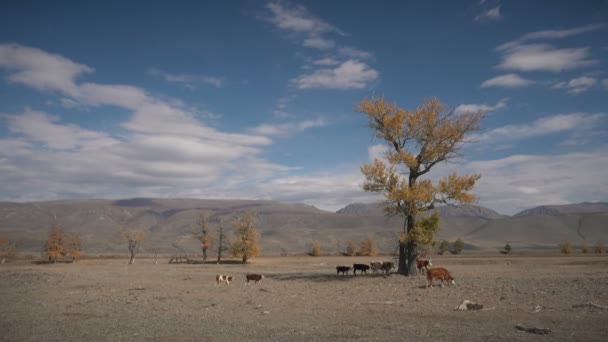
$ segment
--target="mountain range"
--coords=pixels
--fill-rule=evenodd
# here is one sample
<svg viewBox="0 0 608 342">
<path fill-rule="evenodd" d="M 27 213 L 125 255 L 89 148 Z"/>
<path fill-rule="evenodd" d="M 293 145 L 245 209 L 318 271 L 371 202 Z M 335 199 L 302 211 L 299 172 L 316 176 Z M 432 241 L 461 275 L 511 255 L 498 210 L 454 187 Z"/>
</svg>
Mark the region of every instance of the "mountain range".
<svg viewBox="0 0 608 342">
<path fill-rule="evenodd" d="M 180 253 L 199 254 L 198 241 L 191 236 L 201 213 L 208 212 L 212 231 L 221 221 L 231 237 L 232 223 L 236 213 L 252 210 L 258 213 L 257 223 L 263 255 L 280 255 L 309 252 L 313 241 L 319 241 L 324 253 L 338 253 L 344 251 L 349 240 L 356 244 L 368 237 L 377 241 L 378 250 L 392 253 L 396 248 L 397 236 L 403 225 L 403 218 L 398 216 L 386 217 L 381 204 L 351 204 L 335 212 L 324 211 L 308 205 L 254 200 L 222 200 L 135 198 L 120 200 L 70 200 L 22 203 L 0 202 L 0 235 L 18 242 L 21 253 L 34 254 L 40 251 L 50 227 L 54 222 L 60 223 L 66 232 L 76 232 L 80 235 L 85 251 L 90 254 L 126 254 L 126 243 L 122 240 L 121 229 L 134 229 L 146 231 L 146 238 L 142 244 L 142 252 L 172 254 Z M 569 205 L 548 205 L 525 210 L 513 216 L 502 215 L 490 209 L 474 205 L 440 206 L 435 209 L 440 217 L 440 230 L 435 239 L 453 241 L 460 237 L 469 249 L 500 250 L 507 242 L 515 249 L 555 248 L 559 242 L 566 240 L 575 246 L 594 245 L 599 241 L 608 242 L 608 203 L 580 203 Z"/>
</svg>

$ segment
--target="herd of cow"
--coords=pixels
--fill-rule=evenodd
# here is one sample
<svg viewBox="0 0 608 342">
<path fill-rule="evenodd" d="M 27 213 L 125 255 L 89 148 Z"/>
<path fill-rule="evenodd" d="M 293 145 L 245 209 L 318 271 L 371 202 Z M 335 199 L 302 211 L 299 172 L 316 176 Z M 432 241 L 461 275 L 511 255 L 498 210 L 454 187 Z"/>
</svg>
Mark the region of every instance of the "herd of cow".
<svg viewBox="0 0 608 342">
<path fill-rule="evenodd" d="M 336 266 L 337 275 L 346 275 L 350 272 L 351 268 L 355 277 L 358 270 L 360 274 L 367 274 L 367 271 L 371 269 L 373 274 L 383 273 L 387 277 L 395 266 L 393 262 L 373 261 L 368 265 L 355 263 L 352 267 L 340 265 Z M 430 259 L 417 259 L 417 270 L 419 274 L 426 270 L 427 282 L 427 287 L 432 287 L 433 279 L 441 280 L 441 287 L 445 281 L 455 286 L 455 280 L 447 270 L 441 267 L 431 268 L 432 264 Z"/>
<path fill-rule="evenodd" d="M 361 276 L 363 274 L 368 275 L 367 271 L 371 269 L 372 273 L 375 274 L 381 273 L 388 277 L 395 265 L 393 262 L 373 261 L 369 265 L 356 263 L 352 267 L 340 265 L 336 266 L 337 275 L 346 275 L 352 270 L 355 277 L 358 270 Z M 455 280 L 447 270 L 442 267 L 430 268 L 432 264 L 430 259 L 417 259 L 417 270 L 420 275 L 423 271 L 426 271 L 427 282 L 426 287 L 432 287 L 433 279 L 441 280 L 441 287 L 445 281 L 455 286 Z M 246 276 L 246 283 L 248 284 L 252 281 L 257 284 L 264 278 L 264 275 L 247 273 Z M 225 283 L 227 286 L 233 280 L 232 276 L 225 275 L 216 275 L 216 284 Z"/>
</svg>

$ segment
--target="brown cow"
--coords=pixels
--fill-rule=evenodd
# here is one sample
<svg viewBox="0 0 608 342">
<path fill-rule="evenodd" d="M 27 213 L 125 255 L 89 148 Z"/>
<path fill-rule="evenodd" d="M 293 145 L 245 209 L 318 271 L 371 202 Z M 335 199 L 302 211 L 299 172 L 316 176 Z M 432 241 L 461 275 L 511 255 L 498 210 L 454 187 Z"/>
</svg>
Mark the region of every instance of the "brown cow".
<svg viewBox="0 0 608 342">
<path fill-rule="evenodd" d="M 264 279 L 264 275 L 254 274 L 248 274 L 246 275 L 247 285 L 250 281 L 254 281 L 256 285 L 258 282 L 261 283 L 261 280 Z"/>
<path fill-rule="evenodd" d="M 438 268 L 432 268 L 428 270 L 427 271 L 427 286 L 425 287 L 432 287 L 432 283 L 434 279 L 440 279 L 441 281 L 441 285 L 443 288 L 443 282 L 446 281 L 450 282 L 451 284 L 455 286 L 455 281 L 454 279 L 446 269 L 441 267 L 436 267 Z"/>
</svg>

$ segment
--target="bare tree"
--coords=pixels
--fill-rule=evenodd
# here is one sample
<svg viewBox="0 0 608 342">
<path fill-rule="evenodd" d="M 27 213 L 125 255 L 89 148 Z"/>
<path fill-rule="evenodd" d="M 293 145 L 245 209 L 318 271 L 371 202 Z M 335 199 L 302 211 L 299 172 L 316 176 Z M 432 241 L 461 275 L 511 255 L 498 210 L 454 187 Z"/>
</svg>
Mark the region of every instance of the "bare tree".
<svg viewBox="0 0 608 342">
<path fill-rule="evenodd" d="M 227 235 L 225 233 L 225 229 L 222 221 L 221 218 L 218 218 L 217 233 L 217 250 L 216 248 L 217 254 L 217 263 L 219 264 L 221 261 L 222 254 L 223 252 L 228 250 L 229 248 L 229 243 L 227 239 Z"/>
<path fill-rule="evenodd" d="M 79 233 L 71 232 L 73 233 L 65 233 L 65 243 L 66 255 L 71 255 L 73 263 L 76 263 L 77 259 L 81 257 L 82 253 L 82 245 L 81 238 Z"/>
<path fill-rule="evenodd" d="M 128 248 L 130 253 L 130 257 L 129 264 L 133 264 L 136 255 L 139 250 L 140 244 L 145 238 L 145 233 L 142 231 L 137 231 L 123 230 L 122 235 L 124 239 L 128 242 Z"/>
<path fill-rule="evenodd" d="M 197 225 L 196 229 L 193 233 L 193 235 L 196 239 L 200 241 L 201 245 L 201 248 L 203 256 L 203 262 L 206 262 L 207 258 L 207 250 L 213 245 L 213 241 L 211 237 L 209 229 L 210 224 L 209 219 L 209 212 L 202 212 L 199 216 L 199 220 L 197 221 Z"/>
</svg>

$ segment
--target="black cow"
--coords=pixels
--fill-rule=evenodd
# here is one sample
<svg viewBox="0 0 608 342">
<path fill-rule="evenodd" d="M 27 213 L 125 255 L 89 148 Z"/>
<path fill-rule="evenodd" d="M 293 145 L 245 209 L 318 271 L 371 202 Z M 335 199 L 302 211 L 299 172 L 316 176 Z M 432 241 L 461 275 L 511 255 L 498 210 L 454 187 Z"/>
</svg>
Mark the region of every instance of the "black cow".
<svg viewBox="0 0 608 342">
<path fill-rule="evenodd" d="M 365 264 L 353 264 L 353 272 L 356 277 L 356 271 L 360 271 L 360 273 L 365 273 L 367 276 L 367 270 L 371 269 L 370 268 L 370 266 Z"/>
<path fill-rule="evenodd" d="M 337 274 L 339 275 L 341 272 L 344 276 L 345 275 L 350 271 L 351 267 L 347 266 L 336 266 Z"/>
</svg>

